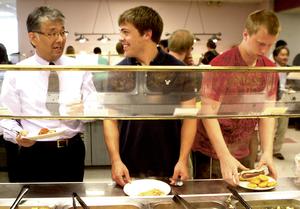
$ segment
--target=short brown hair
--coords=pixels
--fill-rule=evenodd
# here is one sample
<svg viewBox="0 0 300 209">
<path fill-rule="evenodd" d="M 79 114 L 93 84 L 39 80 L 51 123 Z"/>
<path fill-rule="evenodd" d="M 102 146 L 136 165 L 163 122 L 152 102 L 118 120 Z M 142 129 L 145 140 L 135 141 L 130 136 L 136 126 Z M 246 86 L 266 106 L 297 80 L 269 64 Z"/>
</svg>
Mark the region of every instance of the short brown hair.
<svg viewBox="0 0 300 209">
<path fill-rule="evenodd" d="M 168 47 L 170 51 L 173 51 L 178 53 L 181 52 L 185 52 L 191 48 L 193 46 L 194 42 L 194 36 L 190 31 L 183 29 L 179 29 L 172 33 L 172 34 L 168 41 Z"/>
<path fill-rule="evenodd" d="M 261 26 L 264 26 L 267 30 L 269 35 L 278 35 L 278 34 L 280 31 L 280 24 L 278 19 L 274 12 L 266 10 L 258 10 L 260 11 L 256 11 L 248 15 L 245 25 L 245 27 L 250 35 L 257 33 Z"/>
<path fill-rule="evenodd" d="M 127 10 L 120 15 L 118 22 L 119 26 L 122 24 L 127 22 L 133 24 L 137 29 L 141 35 L 143 35 L 145 31 L 150 30 L 152 31 L 152 41 L 156 43 L 158 43 L 160 39 L 163 29 L 163 22 L 161 16 L 153 9 L 149 7 L 145 6 L 137 6 L 139 7 L 132 8 L 128 10 Z"/>
</svg>

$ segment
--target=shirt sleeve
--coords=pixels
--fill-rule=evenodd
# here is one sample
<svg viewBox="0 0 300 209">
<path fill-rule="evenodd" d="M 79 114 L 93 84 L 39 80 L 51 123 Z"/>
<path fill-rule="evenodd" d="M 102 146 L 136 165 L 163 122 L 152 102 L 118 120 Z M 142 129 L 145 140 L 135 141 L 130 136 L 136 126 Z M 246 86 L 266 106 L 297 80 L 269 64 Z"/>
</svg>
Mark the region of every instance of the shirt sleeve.
<svg viewBox="0 0 300 209">
<path fill-rule="evenodd" d="M 8 110 L 16 115 L 20 115 L 21 111 L 20 106 L 20 102 L 18 93 L 16 85 L 16 79 L 14 75 L 14 72 L 6 72 L 4 76 L 4 80 L 2 85 L 1 94 L 1 102 L 2 106 L 8 109 Z M 3 136 L 5 140 L 10 141 L 14 143 L 18 143 L 16 142 L 16 138 L 17 132 L 18 132 L 22 130 L 22 128 L 19 123 L 15 120 L 9 119 L 2 119 L 0 122 L 0 126 L 3 127 Z"/>
<path fill-rule="evenodd" d="M 226 92 L 227 81 L 228 81 L 230 73 L 223 73 L 219 71 L 220 72 L 207 72 L 203 73 L 203 77 L 201 89 L 201 96 L 204 97 L 210 98 L 216 101 L 220 101 L 225 94 Z"/>
<path fill-rule="evenodd" d="M 82 90 L 82 94 L 84 106 L 84 113 L 88 115 L 92 112 L 93 114 L 93 110 L 98 110 L 102 105 L 100 104 L 103 104 L 103 101 L 101 101 L 97 94 L 97 92 L 93 82 L 93 76 L 91 72 L 85 72 L 85 73 L 83 76 L 83 81 L 81 92 Z M 92 120 L 83 120 L 82 122 L 86 123 L 88 122 L 92 122 Z"/>
</svg>

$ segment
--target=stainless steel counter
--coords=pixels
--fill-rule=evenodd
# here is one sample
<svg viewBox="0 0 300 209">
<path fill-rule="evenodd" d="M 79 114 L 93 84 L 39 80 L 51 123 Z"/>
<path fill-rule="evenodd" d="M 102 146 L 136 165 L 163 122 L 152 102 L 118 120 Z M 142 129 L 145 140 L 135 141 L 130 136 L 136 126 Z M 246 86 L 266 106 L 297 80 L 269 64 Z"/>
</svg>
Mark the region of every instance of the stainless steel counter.
<svg viewBox="0 0 300 209">
<path fill-rule="evenodd" d="M 24 205 L 51 205 L 49 204 L 56 205 L 62 201 L 67 205 L 71 205 L 71 196 L 74 191 L 85 200 L 88 205 L 105 205 L 134 204 L 151 204 L 159 202 L 170 202 L 172 198 L 171 194 L 165 197 L 149 198 L 145 197 L 135 198 L 125 196 L 121 187 L 117 186 L 111 182 L 102 182 L 98 183 L 40 183 L 30 184 L 30 190 L 26 195 Z M 227 184 L 222 180 L 193 180 L 191 181 L 186 181 L 182 187 L 172 187 L 172 190 L 175 191 L 190 201 L 218 201 L 223 203 L 231 193 L 226 189 Z M 244 198 L 248 200 L 296 199 L 300 200 L 300 180 L 296 178 L 280 178 L 278 181 L 278 186 L 272 190 L 255 192 L 240 188 L 236 188 Z M 24 184 L 6 183 L 2 183 L 0 186 L 0 206 L 9 206 L 17 195 L 23 185 Z"/>
</svg>

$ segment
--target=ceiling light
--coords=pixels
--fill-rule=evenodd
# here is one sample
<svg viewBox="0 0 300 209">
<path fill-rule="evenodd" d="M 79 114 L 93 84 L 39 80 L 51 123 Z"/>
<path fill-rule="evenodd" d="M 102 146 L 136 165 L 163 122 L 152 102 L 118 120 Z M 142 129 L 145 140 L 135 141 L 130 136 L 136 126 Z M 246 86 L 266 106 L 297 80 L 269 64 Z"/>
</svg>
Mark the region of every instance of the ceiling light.
<svg viewBox="0 0 300 209">
<path fill-rule="evenodd" d="M 216 43 L 222 39 L 216 34 L 213 34 L 211 38 L 211 40 L 215 43 Z"/>
<path fill-rule="evenodd" d="M 90 40 L 88 39 L 82 34 L 80 34 L 78 38 L 75 39 L 75 41 L 78 41 L 80 43 L 84 43 Z"/>
<path fill-rule="evenodd" d="M 199 42 L 201 39 L 197 37 L 194 37 L 194 43 Z"/>
<path fill-rule="evenodd" d="M 103 43 L 105 43 L 111 40 L 109 37 L 105 36 L 102 34 L 101 37 L 100 36 L 97 40 Z"/>
</svg>

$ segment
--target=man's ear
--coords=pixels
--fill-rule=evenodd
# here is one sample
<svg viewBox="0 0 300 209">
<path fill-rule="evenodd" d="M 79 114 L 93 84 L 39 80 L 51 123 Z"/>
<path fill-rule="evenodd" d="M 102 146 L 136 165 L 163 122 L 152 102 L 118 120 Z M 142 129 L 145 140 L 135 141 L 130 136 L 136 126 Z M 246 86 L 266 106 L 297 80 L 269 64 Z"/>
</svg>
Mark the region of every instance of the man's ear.
<svg viewBox="0 0 300 209">
<path fill-rule="evenodd" d="M 37 42 L 39 38 L 36 33 L 32 32 L 29 32 L 28 35 L 30 42 L 33 47 L 35 47 Z"/>
<path fill-rule="evenodd" d="M 148 30 L 144 31 L 144 33 L 143 37 L 144 37 L 149 40 L 153 39 L 152 38 L 152 30 Z"/>
<path fill-rule="evenodd" d="M 250 36 L 248 30 L 246 29 L 245 28 L 242 34 L 243 38 L 243 40 L 247 40 L 249 37 Z"/>
</svg>

